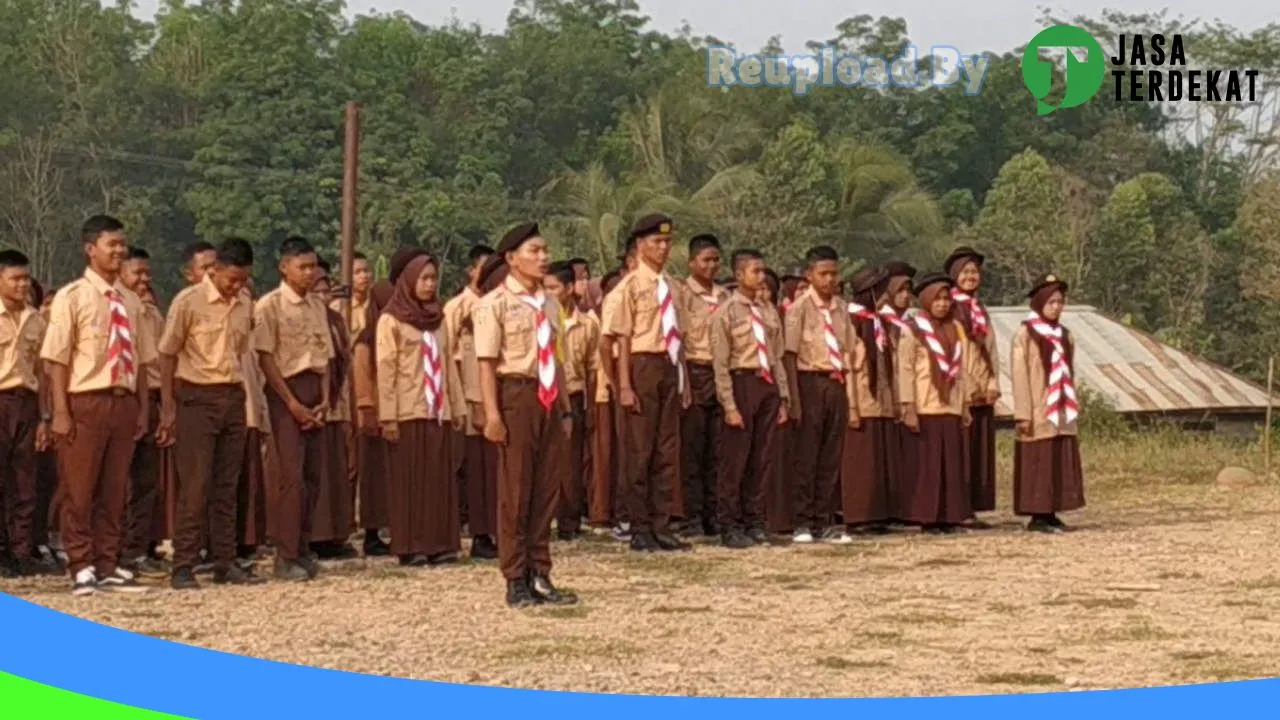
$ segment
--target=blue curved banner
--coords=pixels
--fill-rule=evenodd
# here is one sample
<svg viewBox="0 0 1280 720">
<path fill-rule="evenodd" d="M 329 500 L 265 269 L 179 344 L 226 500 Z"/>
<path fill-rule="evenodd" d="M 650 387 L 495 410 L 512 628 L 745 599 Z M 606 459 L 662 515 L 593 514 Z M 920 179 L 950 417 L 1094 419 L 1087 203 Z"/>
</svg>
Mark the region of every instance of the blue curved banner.
<svg viewBox="0 0 1280 720">
<path fill-rule="evenodd" d="M 713 718 L 776 720 L 819 714 L 837 717 L 913 718 L 968 717 L 1017 719 L 1066 717 L 1097 718 L 1202 718 L 1243 711 L 1273 717 L 1280 695 L 1280 679 L 1180 687 L 1028 695 L 887 699 L 759 699 L 654 697 L 523 690 L 406 680 L 305 667 L 220 653 L 126 632 L 65 615 L 11 596 L 0 594 L 0 673 L 83 696 L 179 717 L 206 720 L 258 718 L 311 720 L 402 717 L 569 717 L 594 720 Z M 49 706 L 17 702 L 15 684 L 0 684 L 0 718 L 51 717 Z"/>
</svg>

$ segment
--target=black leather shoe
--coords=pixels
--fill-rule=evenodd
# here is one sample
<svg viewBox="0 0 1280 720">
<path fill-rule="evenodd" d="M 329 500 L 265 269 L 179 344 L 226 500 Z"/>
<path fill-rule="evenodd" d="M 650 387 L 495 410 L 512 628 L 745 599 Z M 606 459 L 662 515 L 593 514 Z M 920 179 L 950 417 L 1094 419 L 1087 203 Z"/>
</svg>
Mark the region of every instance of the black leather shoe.
<svg viewBox="0 0 1280 720">
<path fill-rule="evenodd" d="M 469 556 L 474 560 L 492 560 L 497 559 L 497 548 L 492 537 L 488 535 L 480 535 L 473 538 Z"/>
<path fill-rule="evenodd" d="M 533 574 L 529 584 L 530 591 L 533 597 L 537 602 L 555 605 L 573 605 L 578 603 L 578 597 L 572 592 L 557 590 L 547 576 L 537 574 Z"/>
<path fill-rule="evenodd" d="M 722 543 L 726 548 L 735 549 L 744 549 L 752 547 L 756 544 L 741 531 L 737 528 L 731 528 L 723 533 L 721 539 Z"/>
<path fill-rule="evenodd" d="M 300 563 L 296 562 L 285 561 L 277 558 L 274 565 L 274 575 L 276 579 L 284 581 L 297 582 L 309 580 L 311 577 L 307 571 Z"/>
<path fill-rule="evenodd" d="M 662 550 L 652 533 L 644 532 L 633 532 L 630 541 L 630 549 L 635 552 L 653 552 Z"/>
<path fill-rule="evenodd" d="M 298 565 L 300 565 L 307 574 L 309 578 L 313 579 L 318 576 L 320 570 L 319 559 L 315 553 L 304 553 L 298 560 Z"/>
<path fill-rule="evenodd" d="M 508 580 L 507 585 L 507 595 L 506 600 L 509 607 L 516 608 L 523 608 L 535 606 L 536 602 L 527 582 L 524 578 L 513 580 Z"/>
<path fill-rule="evenodd" d="M 179 568 L 174 570 L 171 576 L 170 581 L 171 588 L 175 590 L 195 590 L 201 588 L 191 568 Z"/>
<path fill-rule="evenodd" d="M 427 558 L 428 564 L 434 566 L 454 564 L 458 563 L 458 557 L 457 553 L 451 552 L 445 552 L 432 555 Z"/>
<path fill-rule="evenodd" d="M 752 526 L 747 528 L 745 535 L 755 544 L 759 545 L 769 544 L 769 538 L 765 528 L 758 526 Z"/>
<path fill-rule="evenodd" d="M 363 545 L 363 552 L 366 557 L 383 557 L 391 554 L 389 545 L 383 541 L 375 533 L 371 538 L 367 537 Z"/>
<path fill-rule="evenodd" d="M 256 585 L 266 583 L 265 579 L 256 576 L 250 571 L 243 570 L 237 566 L 234 565 L 225 569 L 215 569 L 212 580 L 214 584 L 225 585 Z"/>
<path fill-rule="evenodd" d="M 668 533 L 655 533 L 653 536 L 655 542 L 661 551 L 687 551 L 693 547 L 690 543 L 682 541 L 678 538 Z"/>
</svg>

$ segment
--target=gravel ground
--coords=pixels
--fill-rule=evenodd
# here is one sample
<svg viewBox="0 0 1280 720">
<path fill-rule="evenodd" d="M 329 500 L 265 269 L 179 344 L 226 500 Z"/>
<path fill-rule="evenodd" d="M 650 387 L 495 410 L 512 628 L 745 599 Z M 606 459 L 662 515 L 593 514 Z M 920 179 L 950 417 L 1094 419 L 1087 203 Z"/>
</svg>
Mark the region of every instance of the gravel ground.
<svg viewBox="0 0 1280 720">
<path fill-rule="evenodd" d="M 350 671 L 479 684 L 600 692 L 732 696 L 885 696 L 999 693 L 1133 687 L 1248 678 L 1273 674 L 1280 662 L 1280 564 L 1272 550 L 1280 543 L 1280 485 L 1262 483 L 1226 489 L 1203 480 L 1154 485 L 1126 484 L 1095 492 L 1090 509 L 1071 518 L 1078 531 L 1057 538 L 1026 534 L 1010 516 L 996 516 L 995 530 L 939 539 L 907 534 L 847 546 L 774 547 L 735 552 L 704 544 L 681 556 L 634 556 L 616 543 L 595 539 L 554 546 L 557 579 L 584 598 L 579 607 L 507 610 L 496 567 L 464 564 L 449 568 L 405 569 L 388 560 L 337 562 L 313 583 L 179 593 L 160 588 L 142 597 L 71 598 L 64 578 L 0 582 L 0 589 L 64 612 L 155 637 L 241 654 Z"/>
</svg>

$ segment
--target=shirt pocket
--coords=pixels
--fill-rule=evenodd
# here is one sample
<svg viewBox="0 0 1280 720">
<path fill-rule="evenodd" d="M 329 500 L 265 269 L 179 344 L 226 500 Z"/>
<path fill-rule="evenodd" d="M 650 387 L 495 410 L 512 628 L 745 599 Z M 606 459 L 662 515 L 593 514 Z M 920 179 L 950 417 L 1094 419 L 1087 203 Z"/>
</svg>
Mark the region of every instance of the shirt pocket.
<svg viewBox="0 0 1280 720">
<path fill-rule="evenodd" d="M 655 286 L 647 288 L 633 290 L 633 302 L 635 309 L 635 314 L 634 333 L 639 335 L 641 330 L 646 330 L 655 326 L 658 321 L 659 307 L 657 299 L 657 290 Z"/>
<path fill-rule="evenodd" d="M 13 343 L 17 336 L 14 330 L 6 324 L 0 324 L 0 347 L 7 347 L 12 343 Z"/>
<path fill-rule="evenodd" d="M 509 356 L 522 356 L 530 353 L 536 341 L 534 316 L 533 311 L 527 308 L 513 306 L 507 312 L 503 325 L 504 345 Z"/>
</svg>

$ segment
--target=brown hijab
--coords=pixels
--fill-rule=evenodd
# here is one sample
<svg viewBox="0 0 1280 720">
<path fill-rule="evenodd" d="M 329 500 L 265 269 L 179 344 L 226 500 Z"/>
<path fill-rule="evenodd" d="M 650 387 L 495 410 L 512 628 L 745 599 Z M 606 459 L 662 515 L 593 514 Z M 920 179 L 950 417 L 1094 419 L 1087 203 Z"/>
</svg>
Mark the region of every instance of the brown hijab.
<svg viewBox="0 0 1280 720">
<path fill-rule="evenodd" d="M 970 338 L 975 338 L 973 326 L 972 314 L 967 303 L 956 302 L 954 312 L 957 318 Z M 974 258 L 965 258 L 951 264 L 949 274 L 954 282 L 958 282 L 960 273 L 967 265 L 972 264 L 982 267 Z M 987 345 L 983 342 L 975 342 L 979 353 L 988 367 L 992 367 L 992 359 Z M 990 315 L 976 290 L 970 294 L 990 320 Z"/>
<path fill-rule="evenodd" d="M 941 295 L 949 295 L 951 287 L 945 283 L 934 283 L 922 289 L 918 295 L 920 308 L 917 315 L 931 324 L 934 332 L 942 346 L 943 351 L 948 358 L 953 357 L 956 344 L 959 340 L 955 320 L 955 304 L 947 317 L 941 319 L 934 317 L 930 309 L 933 302 Z M 950 392 L 955 382 L 944 378 L 930 351 L 930 372 L 933 384 L 943 402 L 950 402 Z"/>
<path fill-rule="evenodd" d="M 357 344 L 363 344 L 373 347 L 376 343 L 376 327 L 381 314 L 393 295 L 394 287 L 391 283 L 385 280 L 381 280 L 374 284 L 370 291 L 370 297 L 366 307 L 366 321 L 357 340 Z"/>
<path fill-rule="evenodd" d="M 415 295 L 415 287 L 422 272 L 429 265 L 438 268 L 437 261 L 423 249 L 419 254 L 406 264 L 396 281 L 391 299 L 383 311 L 398 320 L 414 327 L 421 332 L 433 332 L 439 328 L 443 319 L 443 313 L 437 296 L 427 303 L 422 301 Z"/>
</svg>

